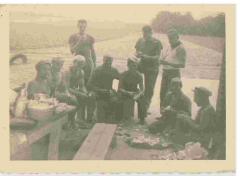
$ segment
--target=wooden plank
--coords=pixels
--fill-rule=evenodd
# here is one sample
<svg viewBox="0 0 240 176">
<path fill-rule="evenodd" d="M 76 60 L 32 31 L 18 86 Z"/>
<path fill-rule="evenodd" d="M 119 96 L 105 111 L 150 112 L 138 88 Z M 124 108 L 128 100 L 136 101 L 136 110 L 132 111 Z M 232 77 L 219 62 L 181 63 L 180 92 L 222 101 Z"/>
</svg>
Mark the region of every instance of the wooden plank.
<svg viewBox="0 0 240 176">
<path fill-rule="evenodd" d="M 108 151 L 109 146 L 111 145 L 112 139 L 114 135 L 115 131 L 117 127 L 117 125 L 113 124 L 106 124 L 106 126 L 104 132 L 101 137 L 96 147 L 95 148 L 95 149 L 91 155 L 91 158 L 88 159 L 95 160 L 104 160 L 106 155 Z"/>
<path fill-rule="evenodd" d="M 100 138 L 105 129 L 106 125 L 107 124 L 101 123 L 96 123 L 83 143 L 80 147 L 80 148 L 76 154 L 73 159 L 76 160 L 80 160 L 89 159 L 91 156 L 91 154 L 94 150 L 98 143 L 98 140 L 100 140 Z"/>
</svg>

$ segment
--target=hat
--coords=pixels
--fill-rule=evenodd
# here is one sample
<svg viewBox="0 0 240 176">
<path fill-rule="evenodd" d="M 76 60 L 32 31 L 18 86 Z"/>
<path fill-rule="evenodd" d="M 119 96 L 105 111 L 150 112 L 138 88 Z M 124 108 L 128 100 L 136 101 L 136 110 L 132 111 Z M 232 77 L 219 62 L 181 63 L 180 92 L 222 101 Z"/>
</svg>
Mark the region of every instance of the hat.
<svg viewBox="0 0 240 176">
<path fill-rule="evenodd" d="M 194 93 L 197 93 L 203 95 L 208 96 L 208 97 L 212 95 L 212 92 L 206 88 L 204 87 L 195 87 L 194 91 L 193 89 Z"/>
<path fill-rule="evenodd" d="M 133 63 L 138 63 L 139 62 L 139 58 L 138 58 L 134 56 L 130 56 L 129 58 L 128 56 L 128 63 L 132 62 Z"/>
<path fill-rule="evenodd" d="M 39 70 L 40 67 L 44 65 L 49 64 L 51 67 L 51 63 L 47 60 L 43 60 L 39 61 L 35 66 L 35 69 L 38 70 Z"/>
</svg>

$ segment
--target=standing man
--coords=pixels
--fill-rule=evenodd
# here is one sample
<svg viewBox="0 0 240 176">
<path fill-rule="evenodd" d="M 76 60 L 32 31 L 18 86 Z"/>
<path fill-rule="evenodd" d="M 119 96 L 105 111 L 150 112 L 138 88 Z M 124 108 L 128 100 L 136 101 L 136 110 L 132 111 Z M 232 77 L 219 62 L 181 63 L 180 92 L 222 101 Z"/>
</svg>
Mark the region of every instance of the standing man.
<svg viewBox="0 0 240 176">
<path fill-rule="evenodd" d="M 170 45 L 170 53 L 164 58 L 160 60 L 160 62 L 163 66 L 163 70 L 161 83 L 160 96 L 160 108 L 161 110 L 164 105 L 165 103 L 164 104 L 165 97 L 169 89 L 170 83 L 172 79 L 173 78 L 178 77 L 180 78 L 181 77 L 180 73 L 180 69 L 185 67 L 186 57 L 186 51 L 182 43 L 179 39 L 179 37 L 178 32 L 174 29 L 170 29 L 167 34 Z"/>
<path fill-rule="evenodd" d="M 69 41 L 70 50 L 73 55 L 80 55 L 84 56 L 86 60 L 86 64 L 84 69 L 85 75 L 85 80 L 86 84 L 88 82 L 93 70 L 93 69 L 96 65 L 96 57 L 94 47 L 94 38 L 91 36 L 85 33 L 85 32 L 87 25 L 87 21 L 83 19 L 80 19 L 77 24 L 79 32 L 70 36 Z"/>
<path fill-rule="evenodd" d="M 91 78 L 89 82 L 89 88 L 90 88 L 95 92 L 97 99 L 97 118 L 98 122 L 100 122 L 109 123 L 114 121 L 113 116 L 115 112 L 115 104 L 114 99 L 116 99 L 116 94 L 113 90 L 112 87 L 114 78 L 115 79 L 119 79 L 119 73 L 117 69 L 113 67 L 112 68 L 113 57 L 109 56 L 110 55 L 105 55 L 103 58 L 103 64 L 95 69 Z"/>
<path fill-rule="evenodd" d="M 150 105 L 153 94 L 156 81 L 159 71 L 159 58 L 161 53 L 162 47 L 162 46 L 161 42 L 157 39 L 153 38 L 152 33 L 152 28 L 147 25 L 142 28 L 143 37 L 138 40 L 135 46 L 136 52 L 136 56 L 140 58 L 139 71 L 143 73 L 144 75 L 145 92 L 144 93 L 146 105 L 146 109 L 148 110 Z"/>
</svg>

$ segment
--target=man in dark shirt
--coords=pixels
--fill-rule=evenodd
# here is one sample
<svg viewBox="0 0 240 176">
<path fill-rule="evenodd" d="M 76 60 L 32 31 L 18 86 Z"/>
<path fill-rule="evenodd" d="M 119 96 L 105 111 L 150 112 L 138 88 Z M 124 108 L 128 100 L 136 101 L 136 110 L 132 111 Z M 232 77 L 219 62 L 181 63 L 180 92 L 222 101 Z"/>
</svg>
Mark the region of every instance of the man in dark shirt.
<svg viewBox="0 0 240 176">
<path fill-rule="evenodd" d="M 138 40 L 135 46 L 136 52 L 136 56 L 140 58 L 141 60 L 139 66 L 139 71 L 143 73 L 144 75 L 145 92 L 144 93 L 146 105 L 147 110 L 148 109 L 150 105 L 152 96 L 153 96 L 154 90 L 155 85 L 159 70 L 159 59 L 161 52 L 162 48 L 162 44 L 159 40 L 152 37 L 152 28 L 149 26 L 145 26 L 142 28 L 143 36 L 143 37 Z"/>
<path fill-rule="evenodd" d="M 119 86 L 118 88 L 119 96 L 118 115 L 118 120 L 128 121 L 129 120 L 134 117 L 134 102 L 136 101 L 138 105 L 138 117 L 140 121 L 141 124 L 144 124 L 144 120 L 146 116 L 146 112 L 145 99 L 143 96 L 144 91 L 143 80 L 142 75 L 138 72 L 137 68 L 138 62 L 137 58 L 128 58 L 128 70 L 124 72 L 120 75 Z"/>
<path fill-rule="evenodd" d="M 203 87 L 196 87 L 194 90 L 194 100 L 195 102 L 200 108 L 197 113 L 195 120 L 191 120 L 191 116 L 187 116 L 182 114 L 177 115 L 179 125 L 181 124 L 186 130 L 186 128 L 190 130 L 191 130 L 192 138 L 197 141 L 201 141 L 199 142 L 207 149 L 209 149 L 213 147 L 214 143 L 216 140 L 214 142 L 214 138 L 216 135 L 216 114 L 215 110 L 211 104 L 210 105 L 209 97 L 213 94 L 209 90 Z"/>
<path fill-rule="evenodd" d="M 169 127 L 174 130 L 177 117 L 180 114 L 187 115 L 191 115 L 191 102 L 189 98 L 183 93 L 181 89 L 182 87 L 182 83 L 180 79 L 178 78 L 173 78 L 170 85 L 170 89 L 168 93 L 165 98 L 164 105 L 161 110 L 162 117 L 156 122 L 155 122 L 149 126 L 149 128 L 150 132 L 155 133 L 163 131 L 165 128 Z"/>
<path fill-rule="evenodd" d="M 85 79 L 86 83 L 88 82 L 93 70 L 93 69 L 96 65 L 96 57 L 94 47 L 94 38 L 91 36 L 85 33 L 85 32 L 87 25 L 87 21 L 83 19 L 82 19 L 78 21 L 78 26 L 79 32 L 70 36 L 69 41 L 70 50 L 73 55 L 80 55 L 84 56 L 86 60 L 86 64 L 84 68 L 85 75 Z"/>
<path fill-rule="evenodd" d="M 98 122 L 106 122 L 104 123 L 112 122 L 114 117 L 113 116 L 115 112 L 115 108 L 114 95 L 116 98 L 116 93 L 114 92 L 112 87 L 113 85 L 113 80 L 115 79 L 119 79 L 119 73 L 117 69 L 113 67 L 112 68 L 113 57 L 106 54 L 103 58 L 103 64 L 95 69 L 91 78 L 88 86 L 91 90 L 95 92 L 97 100 L 97 118 Z"/>
</svg>

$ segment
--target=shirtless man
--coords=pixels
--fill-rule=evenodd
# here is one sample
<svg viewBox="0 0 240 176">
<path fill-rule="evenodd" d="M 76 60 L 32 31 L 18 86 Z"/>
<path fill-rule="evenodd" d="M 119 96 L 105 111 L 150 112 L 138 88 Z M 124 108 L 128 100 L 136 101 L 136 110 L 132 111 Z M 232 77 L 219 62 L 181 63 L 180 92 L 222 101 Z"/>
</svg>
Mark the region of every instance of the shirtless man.
<svg viewBox="0 0 240 176">
<path fill-rule="evenodd" d="M 35 95 L 40 94 L 44 94 L 50 97 L 51 92 L 51 88 L 48 81 L 51 74 L 51 64 L 49 61 L 43 60 L 36 64 L 35 68 L 37 72 L 36 78 L 30 82 L 29 83 L 27 89 L 28 99 L 35 99 Z"/>
<path fill-rule="evenodd" d="M 85 59 L 84 57 L 80 55 L 76 55 L 74 58 L 73 65 L 70 69 L 67 75 L 65 75 L 65 80 L 69 82 L 65 85 L 67 85 L 67 88 L 70 94 L 74 95 L 77 99 L 79 104 L 78 109 L 78 119 L 80 122 L 85 121 L 86 112 L 87 114 L 87 121 L 90 122 L 92 121 L 92 118 L 94 110 L 92 106 L 90 105 L 94 102 L 94 98 L 92 94 L 87 91 L 85 82 L 84 75 L 85 74 L 83 69 L 85 65 Z"/>
</svg>

